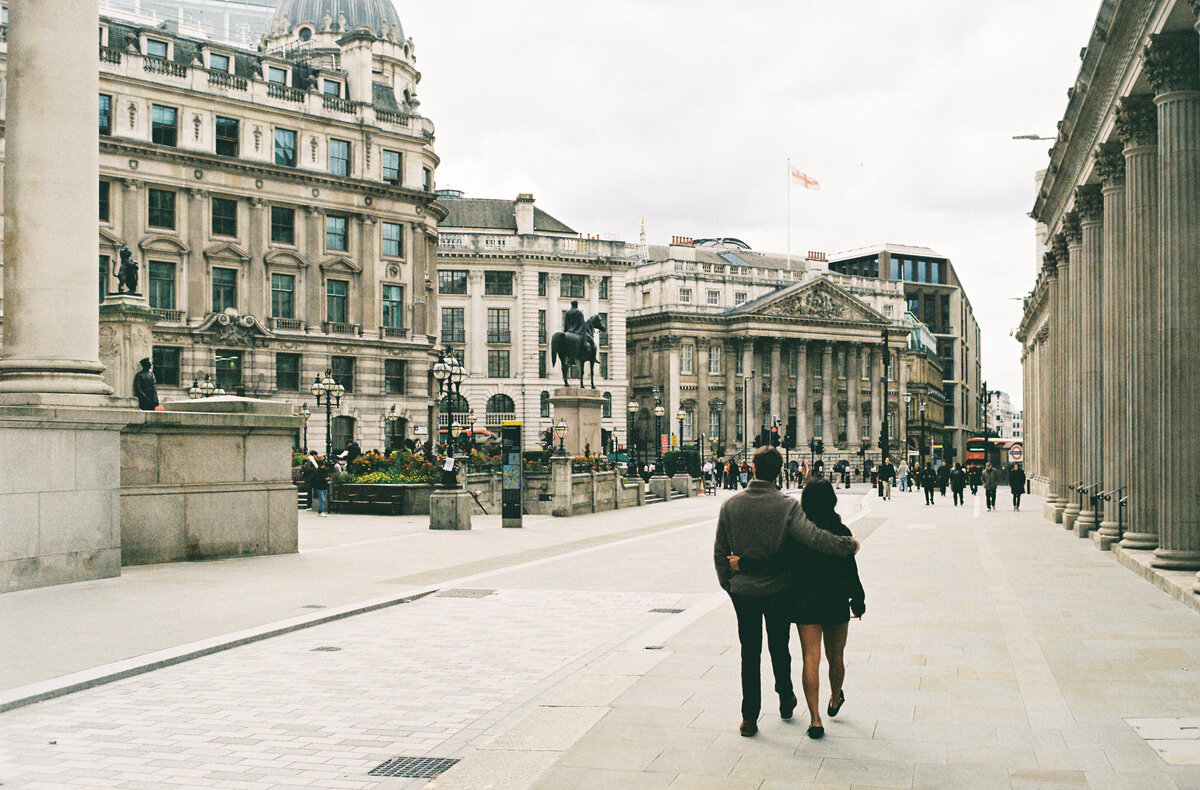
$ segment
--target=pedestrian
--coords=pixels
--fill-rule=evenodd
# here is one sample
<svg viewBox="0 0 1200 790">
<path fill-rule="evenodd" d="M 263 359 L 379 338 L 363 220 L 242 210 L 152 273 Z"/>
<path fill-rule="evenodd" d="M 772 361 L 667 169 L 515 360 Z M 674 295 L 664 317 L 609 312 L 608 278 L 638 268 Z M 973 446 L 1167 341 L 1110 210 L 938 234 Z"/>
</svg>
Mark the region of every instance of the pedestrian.
<svg viewBox="0 0 1200 790">
<path fill-rule="evenodd" d="M 317 517 L 326 518 L 327 514 L 326 510 L 331 478 L 333 474 L 333 467 L 324 459 L 320 459 L 318 467 L 312 476 L 312 489 L 316 499 Z"/>
<path fill-rule="evenodd" d="M 766 560 L 777 556 L 787 537 L 813 550 L 840 556 L 854 556 L 859 543 L 848 534 L 840 535 L 819 528 L 806 518 L 797 499 L 775 490 L 773 483 L 780 473 L 782 457 L 776 448 L 768 446 L 759 448 L 754 455 L 754 480 L 747 489 L 726 500 L 720 510 L 714 546 L 714 563 L 720 585 L 730 596 L 737 617 L 741 656 L 742 716 L 739 733 L 746 738 L 755 735 L 761 706 L 761 652 L 764 621 L 781 718 L 790 719 L 798 703 L 791 678 L 789 642 L 790 614 L 789 576 L 786 572 L 733 570 L 731 556 Z M 810 729 L 810 737 L 821 737 L 817 734 Z"/>
<path fill-rule="evenodd" d="M 937 468 L 938 488 L 939 486 L 941 496 L 944 497 L 946 493 L 946 489 L 949 482 L 949 468 L 948 464 L 943 463 Z"/>
<path fill-rule="evenodd" d="M 739 481 L 742 489 L 746 489 L 750 480 L 751 468 L 749 464 L 743 461 L 739 470 Z"/>
<path fill-rule="evenodd" d="M 981 475 L 980 470 L 977 464 L 971 464 L 968 468 L 968 480 L 973 496 L 977 495 L 977 490 L 981 480 Z"/>
<path fill-rule="evenodd" d="M 731 457 L 726 467 L 725 478 L 725 487 L 728 489 L 737 489 L 738 468 L 734 459 Z"/>
<path fill-rule="evenodd" d="M 897 477 L 897 487 L 899 491 L 903 492 L 908 490 L 909 484 L 909 467 L 906 460 L 902 459 L 896 471 Z"/>
<path fill-rule="evenodd" d="M 712 490 L 713 480 L 713 464 L 711 460 L 707 460 L 704 464 L 702 468 L 703 483 L 704 493 L 708 493 Z"/>
<path fill-rule="evenodd" d="M 934 492 L 937 482 L 937 474 L 931 465 L 927 465 L 922 469 L 919 482 L 925 494 L 925 505 L 934 505 Z"/>
<path fill-rule="evenodd" d="M 956 506 L 964 503 L 964 490 L 966 486 L 966 473 L 962 468 L 961 463 L 956 463 L 954 468 L 949 474 L 949 483 L 952 491 L 953 499 L 953 504 Z"/>
<path fill-rule="evenodd" d="M 1013 498 L 1013 507 L 1014 511 L 1019 511 L 1021 496 L 1025 492 L 1027 476 L 1022 469 L 1020 463 L 1015 463 L 1009 473 L 1009 483 Z"/>
<path fill-rule="evenodd" d="M 989 460 L 982 474 L 982 484 L 985 490 L 985 494 L 987 510 L 994 510 L 996 502 L 996 494 L 1000 479 L 999 470 L 993 467 Z"/>
<path fill-rule="evenodd" d="M 310 510 L 315 509 L 313 482 L 313 478 L 320 468 L 320 456 L 316 450 L 311 450 L 302 467 L 302 477 L 305 488 L 308 494 L 308 505 Z"/>
<path fill-rule="evenodd" d="M 879 494 L 883 500 L 890 500 L 891 492 L 891 484 L 895 477 L 895 468 L 890 458 L 886 458 L 879 468 L 878 474 L 879 486 Z"/>
</svg>

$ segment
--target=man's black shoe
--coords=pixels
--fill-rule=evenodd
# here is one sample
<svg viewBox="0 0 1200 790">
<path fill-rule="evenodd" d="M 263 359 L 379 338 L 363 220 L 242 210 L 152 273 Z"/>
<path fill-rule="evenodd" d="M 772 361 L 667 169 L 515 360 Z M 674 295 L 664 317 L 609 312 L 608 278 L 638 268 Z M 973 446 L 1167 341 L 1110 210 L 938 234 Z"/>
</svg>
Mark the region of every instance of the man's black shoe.
<svg viewBox="0 0 1200 790">
<path fill-rule="evenodd" d="M 758 730 L 756 722 L 743 720 L 740 725 L 739 730 L 742 737 L 751 737 L 757 734 Z"/>
<path fill-rule="evenodd" d="M 794 693 L 790 698 L 790 700 L 785 701 L 781 700 L 780 707 L 780 715 L 782 720 L 788 720 L 792 718 L 794 711 L 798 704 L 797 696 Z"/>
</svg>

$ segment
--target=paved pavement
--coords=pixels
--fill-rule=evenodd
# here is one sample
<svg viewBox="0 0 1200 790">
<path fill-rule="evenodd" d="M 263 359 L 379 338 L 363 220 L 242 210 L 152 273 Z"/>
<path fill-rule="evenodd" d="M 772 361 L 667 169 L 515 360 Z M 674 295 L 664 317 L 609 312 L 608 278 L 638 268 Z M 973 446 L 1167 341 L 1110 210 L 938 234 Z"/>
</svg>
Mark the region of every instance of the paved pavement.
<svg viewBox="0 0 1200 790">
<path fill-rule="evenodd" d="M 867 510 L 859 513 L 857 491 L 841 508 L 866 540 L 859 561 L 867 596 L 867 616 L 851 625 L 845 707 L 822 742 L 807 740 L 803 711 L 790 723 L 764 713 L 757 738 L 738 737 L 738 655 L 732 610 L 715 584 L 709 557 L 717 499 L 701 498 L 582 518 L 537 521 L 518 533 L 484 523 L 471 533 L 436 533 L 388 519 L 302 521 L 304 551 L 297 557 L 137 569 L 122 579 L 0 597 L 5 633 L 0 680 L 16 669 L 27 683 L 112 661 L 294 616 L 302 603 L 341 605 L 377 596 L 435 592 L 407 603 L 301 630 L 0 714 L 0 783 L 6 788 L 318 787 L 453 790 L 457 788 L 759 788 L 1200 788 L 1200 616 L 1071 534 L 1040 519 L 1040 500 L 1027 497 L 1026 512 L 980 512 L 977 504 L 922 506 L 920 494 L 865 499 Z M 460 760 L 436 779 L 376 778 L 367 772 L 397 755 Z M 69 641 L 78 621 L 108 614 L 76 640 Z M 66 627 L 53 619 L 83 608 Z"/>
</svg>

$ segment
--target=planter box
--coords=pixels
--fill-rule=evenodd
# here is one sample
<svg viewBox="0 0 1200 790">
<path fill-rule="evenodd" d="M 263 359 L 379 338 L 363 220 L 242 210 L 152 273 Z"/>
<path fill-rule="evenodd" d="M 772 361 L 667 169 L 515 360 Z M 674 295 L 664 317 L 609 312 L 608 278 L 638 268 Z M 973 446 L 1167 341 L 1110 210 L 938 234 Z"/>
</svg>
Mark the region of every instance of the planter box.
<svg viewBox="0 0 1200 790">
<path fill-rule="evenodd" d="M 429 515 L 429 498 L 435 487 L 433 484 L 340 484 L 335 486 L 331 502 L 331 510 L 341 513 L 356 513 L 386 515 Z"/>
</svg>

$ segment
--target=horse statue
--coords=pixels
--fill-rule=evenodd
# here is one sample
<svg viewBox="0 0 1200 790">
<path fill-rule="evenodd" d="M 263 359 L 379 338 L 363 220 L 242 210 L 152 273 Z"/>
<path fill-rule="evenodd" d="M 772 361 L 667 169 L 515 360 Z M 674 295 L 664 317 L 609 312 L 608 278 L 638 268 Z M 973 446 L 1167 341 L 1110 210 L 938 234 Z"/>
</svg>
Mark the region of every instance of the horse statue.
<svg viewBox="0 0 1200 790">
<path fill-rule="evenodd" d="M 597 346 L 592 337 L 593 331 L 607 332 L 607 328 L 602 317 L 595 314 L 583 324 L 583 332 L 560 331 L 553 334 L 550 345 L 552 364 L 560 360 L 564 386 L 570 386 L 567 376 L 568 371 L 573 364 L 580 363 L 580 388 L 584 388 L 583 379 L 583 363 L 590 362 L 591 388 L 596 389 L 594 381 L 595 367 L 597 363 Z"/>
</svg>

